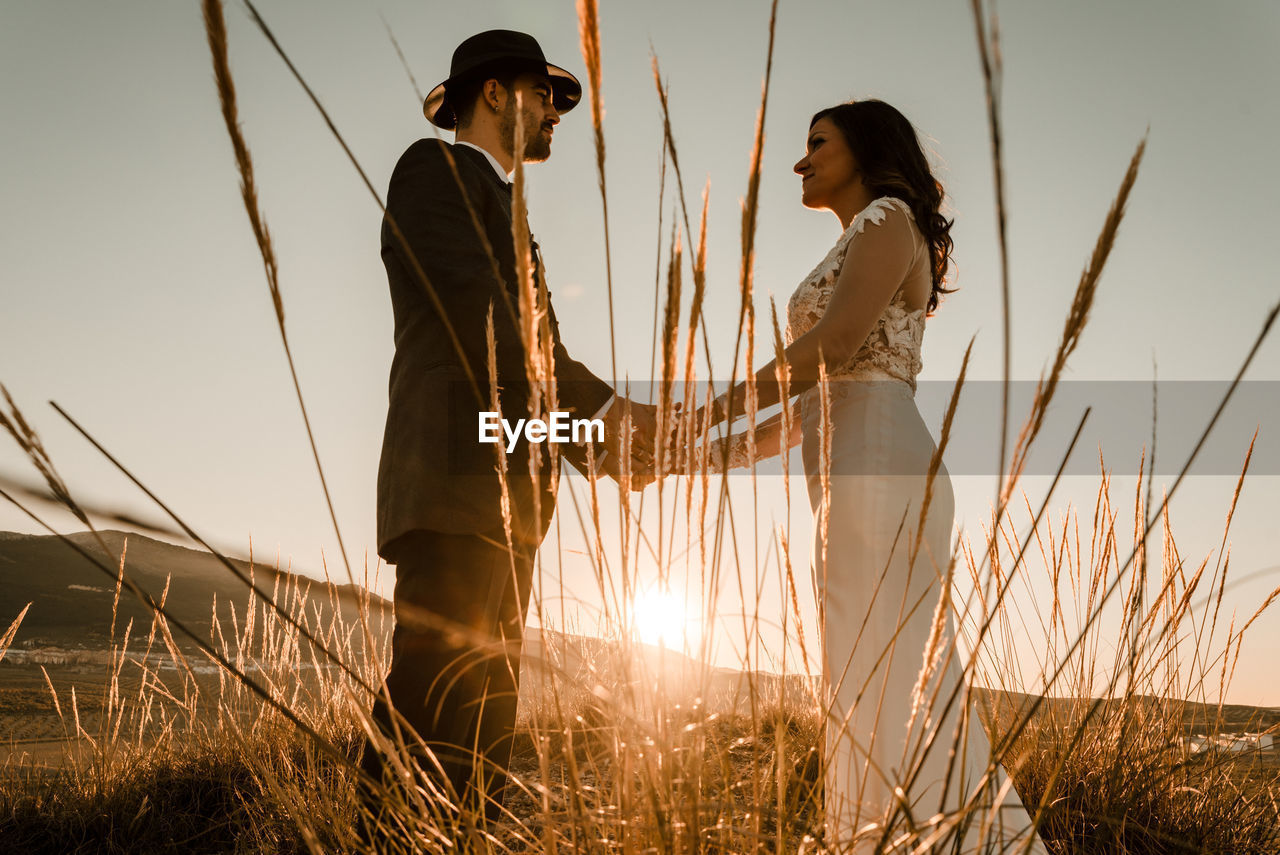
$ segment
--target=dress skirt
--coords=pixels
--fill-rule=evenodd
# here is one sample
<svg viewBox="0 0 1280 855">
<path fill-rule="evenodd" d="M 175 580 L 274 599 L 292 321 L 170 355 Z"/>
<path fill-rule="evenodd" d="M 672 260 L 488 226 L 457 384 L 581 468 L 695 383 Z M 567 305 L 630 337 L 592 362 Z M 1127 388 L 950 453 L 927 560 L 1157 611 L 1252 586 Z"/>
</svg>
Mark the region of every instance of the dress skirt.
<svg viewBox="0 0 1280 855">
<path fill-rule="evenodd" d="M 828 688 L 824 791 L 827 843 L 836 851 L 916 851 L 927 839 L 936 841 L 926 852 L 1044 852 L 1038 838 L 1025 850 L 1031 821 L 1000 769 L 987 776 L 991 748 L 981 724 L 966 702 L 950 607 L 943 610 L 940 633 L 933 629 L 949 557 L 955 503 L 947 470 L 940 466 L 931 483 L 926 517 L 920 524 L 934 442 L 916 406 L 911 386 L 899 380 L 832 380 L 829 384 L 831 438 L 828 489 L 823 485 L 822 408 L 817 387 L 802 397 L 803 460 L 814 521 L 814 568 L 824 631 L 824 667 Z M 918 687 L 927 652 L 934 665 L 924 685 Z"/>
</svg>

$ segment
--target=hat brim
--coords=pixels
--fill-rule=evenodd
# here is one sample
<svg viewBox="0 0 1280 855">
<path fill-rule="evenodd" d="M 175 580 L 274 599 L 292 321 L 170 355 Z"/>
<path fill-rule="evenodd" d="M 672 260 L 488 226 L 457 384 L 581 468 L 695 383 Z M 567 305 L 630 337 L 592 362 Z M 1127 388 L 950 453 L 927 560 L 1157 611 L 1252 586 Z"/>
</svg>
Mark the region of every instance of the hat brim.
<svg viewBox="0 0 1280 855">
<path fill-rule="evenodd" d="M 470 70 L 466 75 L 444 81 L 431 90 L 424 100 L 423 112 L 425 117 L 433 124 L 444 130 L 456 130 L 457 118 L 454 109 L 447 96 L 447 87 L 466 77 L 472 77 L 478 74 L 483 74 L 484 69 Z M 562 68 L 548 63 L 546 67 L 546 72 L 551 82 L 554 106 L 559 113 L 564 114 L 573 109 L 580 102 L 582 91 L 581 85 L 574 75 Z"/>
</svg>

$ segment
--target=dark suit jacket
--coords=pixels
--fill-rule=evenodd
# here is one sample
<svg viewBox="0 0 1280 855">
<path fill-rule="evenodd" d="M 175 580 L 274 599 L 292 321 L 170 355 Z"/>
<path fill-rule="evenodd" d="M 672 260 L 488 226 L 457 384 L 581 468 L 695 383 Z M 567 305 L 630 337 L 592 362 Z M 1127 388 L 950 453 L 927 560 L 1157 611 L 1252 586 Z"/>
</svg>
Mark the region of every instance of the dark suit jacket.
<svg viewBox="0 0 1280 855">
<path fill-rule="evenodd" d="M 395 562 L 395 539 L 416 529 L 455 533 L 491 533 L 503 527 L 496 445 L 478 442 L 478 412 L 491 410 L 485 320 L 492 303 L 496 345 L 496 366 L 503 418 L 527 418 L 529 392 L 524 365 L 525 353 L 512 313 L 519 308 L 509 189 L 480 151 L 425 138 L 409 147 L 393 170 L 386 209 L 404 236 L 403 243 L 384 218 L 381 255 L 387 270 L 394 315 L 395 354 L 390 375 L 390 400 L 378 477 L 378 553 Z M 530 444 L 521 439 L 507 461 L 513 532 L 524 542 L 541 542 L 554 510 L 548 443 Z M 550 311 L 559 409 L 589 419 L 608 399 L 613 389 L 569 356 L 561 342 L 554 312 Z M 530 453 L 543 454 L 540 484 L 535 488 L 528 473 Z M 421 267 L 444 308 L 438 312 L 409 254 Z M 557 448 L 570 461 L 583 456 L 582 450 L 566 443 Z M 490 249 L 478 233 L 466 201 L 470 201 Z M 461 353 L 445 329 L 446 316 L 461 344 Z M 480 389 L 479 399 L 462 366 L 468 366 Z M 452 152 L 459 177 L 449 168 L 445 150 Z M 534 514 L 534 492 L 540 495 L 540 513 Z"/>
</svg>

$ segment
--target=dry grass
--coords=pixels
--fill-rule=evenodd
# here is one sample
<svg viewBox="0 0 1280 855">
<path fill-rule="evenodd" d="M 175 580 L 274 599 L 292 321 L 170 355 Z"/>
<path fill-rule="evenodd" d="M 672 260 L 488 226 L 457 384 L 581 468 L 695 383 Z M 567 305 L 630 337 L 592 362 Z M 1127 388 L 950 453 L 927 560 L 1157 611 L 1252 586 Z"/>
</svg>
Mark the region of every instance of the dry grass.
<svg viewBox="0 0 1280 855">
<path fill-rule="evenodd" d="M 368 669 L 378 656 L 364 654 L 357 627 L 318 619 L 317 603 L 295 584 L 271 592 L 280 612 L 253 598 L 228 627 L 216 618 L 208 643 L 216 658 L 177 641 L 160 611 L 149 627 L 119 626 L 100 687 L 83 710 L 76 684 L 46 679 L 59 729 L 68 737 L 61 765 L 8 760 L 0 787 L 0 852 L 147 852 L 300 851 L 300 831 L 291 816 L 301 803 L 291 803 L 277 782 L 294 779 L 334 786 L 360 730 L 342 700 L 354 697 L 355 682 L 305 641 L 298 624 L 324 639 L 348 662 L 361 664 L 370 683 L 381 678 Z M 264 702 L 247 681 L 234 676 L 252 672 L 273 702 Z"/>
<path fill-rule="evenodd" d="M 0 776 L 0 850 L 61 852 L 821 852 L 826 677 L 810 677 L 813 635 L 799 625 L 799 598 L 809 594 L 789 563 L 789 531 L 777 531 L 784 652 L 794 640 L 804 652 L 795 674 L 766 675 L 758 581 L 769 556 L 738 554 L 727 484 L 713 492 L 686 422 L 697 402 L 689 390 L 677 415 L 675 383 L 693 389 L 695 337 L 705 332 L 706 195 L 696 231 L 689 224 L 665 89 L 653 60 L 663 118 L 664 151 L 671 158 L 684 230 L 672 227 L 661 325 L 661 433 L 668 427 L 704 469 L 686 477 L 682 490 L 655 489 L 659 526 L 643 528 L 625 493 L 616 549 L 605 548 L 598 491 L 589 481 L 586 513 L 569 491 L 588 542 L 605 636 L 601 640 L 542 634 L 540 652 L 527 655 L 518 743 L 503 820 L 488 828 L 411 758 L 416 745 L 374 734 L 367 716 L 382 677 L 387 630 L 367 615 L 347 626 L 334 610 L 312 608 L 300 590 L 258 591 L 249 579 L 243 617 L 201 638 L 165 614 L 164 596 L 152 597 L 129 580 L 127 555 L 101 568 L 115 586 L 149 604 L 155 619 L 146 630 L 113 624 L 113 656 L 92 716 L 45 675 L 69 761 L 59 772 L 11 761 Z M 1195 719 L 1197 729 L 1238 729 L 1221 705 L 1246 629 L 1280 594 L 1263 601 L 1253 619 L 1220 633 L 1219 610 L 1230 561 L 1224 560 L 1234 500 L 1223 533 L 1222 560 L 1187 573 L 1166 510 L 1135 498 L 1131 516 L 1117 511 L 1104 473 L 1091 521 L 1074 512 L 1060 525 L 1043 522 L 1052 492 L 1015 522 L 1011 500 L 1055 385 L 1087 319 L 1141 156 L 1140 145 L 1102 234 L 1000 489 L 990 530 L 961 540 L 946 574 L 967 572 L 977 593 L 969 602 L 952 602 L 950 585 L 933 605 L 933 634 L 922 652 L 917 714 L 964 702 L 967 685 L 941 697 L 923 689 L 951 657 L 967 660 L 970 682 L 996 690 L 980 695 L 998 755 L 1055 852 L 1274 852 L 1280 813 L 1276 755 L 1191 754 L 1180 741 Z M 655 563 L 660 584 L 681 572 L 699 585 L 689 596 L 712 618 L 727 577 L 743 605 L 742 632 L 746 642 L 740 683 L 710 665 L 705 645 L 691 658 L 644 647 L 635 639 L 640 559 Z M 204 4 L 225 123 L 287 354 L 284 307 L 246 145 L 236 117 L 221 8 L 214 0 Z M 545 285 L 534 273 L 523 215 L 515 217 L 521 285 L 518 312 L 537 409 L 554 408 Z M 740 344 L 745 338 L 746 411 L 754 416 L 754 232 L 776 8 L 742 217 Z M 599 23 L 594 1 L 579 2 L 582 50 L 587 65 L 603 210 L 606 212 Z M 33 430 L 7 395 L 0 418 L 53 493 L 88 523 Z M 999 42 L 975 1 L 1000 195 Z M 1052 601 L 1037 604 L 1035 625 L 1024 625 L 1013 605 L 1014 581 L 1029 574 L 1052 582 Z M 363 778 L 353 760 L 367 735 L 383 747 L 395 779 L 383 787 Z M 882 850 L 941 851 L 951 842 L 901 821 Z M 824 370 L 820 381 L 824 494 L 830 491 L 830 397 Z M 682 327 L 683 235 L 696 236 L 689 321 Z M 1039 651 L 1038 678 L 1025 684 L 1026 648 L 1013 645 L 1029 635 Z M 0 660 L 21 625 L 21 613 L 0 640 Z M 945 448 L 963 371 L 938 444 Z M 521 214 L 522 176 L 517 165 L 514 211 Z M 947 629 L 958 611 L 966 645 Z M 825 515 L 814 522 L 823 538 L 833 524 Z"/>
<path fill-rule="evenodd" d="M 629 636 L 600 639 L 549 637 L 529 655 L 507 818 L 487 834 L 440 809 L 447 797 L 420 778 L 405 793 L 389 792 L 376 847 L 361 840 L 356 775 L 222 665 L 205 674 L 208 658 L 177 647 L 162 615 L 148 627 L 119 626 L 111 661 L 91 712 L 73 690 L 49 688 L 60 725 L 70 735 L 68 764 L 56 774 L 10 763 L 0 781 L 0 840 L 14 851 L 152 851 L 217 852 L 445 851 L 448 839 L 480 852 L 674 852 L 821 851 L 812 838 L 820 825 L 823 716 L 805 686 L 759 676 L 734 697 L 693 662 L 638 646 Z M 1043 833 L 1062 852 L 1271 852 L 1280 819 L 1274 755 L 1189 754 L 1180 743 L 1182 735 L 1243 728 L 1210 699 L 1241 640 L 1233 627 L 1224 650 L 1207 636 L 1215 598 L 1195 599 L 1195 591 L 1219 589 L 1222 579 L 1207 573 L 1181 577 L 1177 545 L 1168 529 L 1162 535 L 1162 576 L 1177 580 L 1141 615 L 1129 605 L 1122 621 L 1139 627 L 1139 652 L 1110 701 L 1092 699 L 1118 680 L 1098 667 L 1107 637 L 1097 633 L 1063 660 L 1069 697 L 1041 701 L 1033 694 L 985 693 L 993 734 L 1017 734 L 1009 752 L 1017 786 L 1028 803 L 1045 805 Z M 210 646 L 239 673 L 251 673 L 316 734 L 352 757 L 359 745 L 369 698 L 352 678 L 331 666 L 274 610 L 253 599 L 231 626 L 215 621 Z M 1078 621 L 1120 565 L 1122 537 L 1104 478 L 1090 543 L 1076 544 L 1077 518 L 1038 528 L 1035 572 L 1047 574 L 1062 586 L 1048 607 L 1047 656 L 1060 659 Z M 377 679 L 377 655 L 366 655 L 358 628 L 319 614 L 297 588 L 271 592 L 284 611 L 327 642 L 369 680 Z M 989 649 L 977 658 L 980 679 L 1033 692 L 1007 671 L 1008 653 Z M 1007 576 L 1017 542 L 1013 522 L 1005 521 L 993 578 Z M 1195 650 L 1166 644 L 1168 634 L 1203 639 Z M 978 567 L 967 547 L 964 564 L 971 573 Z"/>
<path fill-rule="evenodd" d="M 1124 559 L 1123 515 L 1115 510 L 1108 477 L 1102 475 L 1092 523 L 1072 508 L 1058 526 L 1038 525 L 1033 528 L 1034 558 L 1019 543 L 1015 526 L 1008 520 L 991 537 L 995 587 L 1015 572 L 1014 561 L 1025 562 L 1022 570 L 1053 581 L 1052 600 L 1037 610 L 1042 622 L 1030 631 L 1035 649 L 1044 650 L 1039 680 L 1025 686 L 1010 664 L 1017 661 L 1014 646 L 985 648 L 975 664 L 979 682 L 1009 691 L 988 696 L 984 711 L 995 732 L 1005 736 L 1019 790 L 1029 805 L 1039 804 L 1044 813 L 1044 836 L 1085 852 L 1149 852 L 1182 851 L 1269 852 L 1280 842 L 1280 753 L 1193 753 L 1183 741 L 1193 734 L 1275 730 L 1274 722 L 1261 718 L 1245 723 L 1221 704 L 1243 633 L 1231 627 L 1224 637 L 1214 634 L 1214 622 L 1230 562 L 1222 562 L 1206 577 L 1209 558 L 1188 574 L 1165 512 L 1154 567 L 1161 582 L 1148 602 L 1131 579 L 1118 615 L 1101 620 L 1105 596 L 1133 563 Z M 1145 549 L 1141 493 L 1134 497 L 1130 551 Z M 970 626 L 1010 621 L 1010 614 L 972 613 Z M 964 550 L 971 575 L 979 570 L 971 547 Z"/>
</svg>

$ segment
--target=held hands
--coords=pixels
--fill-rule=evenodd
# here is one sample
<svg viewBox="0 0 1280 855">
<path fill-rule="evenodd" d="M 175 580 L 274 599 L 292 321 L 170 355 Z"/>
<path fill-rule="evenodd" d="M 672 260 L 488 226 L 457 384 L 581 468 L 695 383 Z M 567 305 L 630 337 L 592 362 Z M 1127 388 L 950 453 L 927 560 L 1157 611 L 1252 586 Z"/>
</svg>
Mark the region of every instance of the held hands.
<svg viewBox="0 0 1280 855">
<path fill-rule="evenodd" d="M 713 400 L 709 405 L 698 408 L 694 415 L 692 428 L 696 437 L 702 437 L 712 428 L 722 422 L 729 420 L 728 401 L 727 395 L 721 395 Z"/>
<path fill-rule="evenodd" d="M 617 397 L 604 416 L 606 457 L 603 464 L 604 472 L 621 483 L 622 475 L 621 460 L 628 457 L 630 464 L 630 489 L 639 491 L 655 480 L 654 453 L 657 426 L 656 417 L 657 407 Z"/>
<path fill-rule="evenodd" d="M 604 416 L 606 455 L 602 465 L 603 472 L 621 483 L 623 458 L 629 459 L 630 489 L 639 491 L 656 479 L 657 407 L 617 397 Z M 694 461 L 689 459 L 687 442 L 690 435 L 700 449 L 706 433 L 715 425 L 726 420 L 727 407 L 722 395 L 707 407 L 701 407 L 690 418 L 680 412 L 680 403 L 676 404 L 664 444 L 664 474 L 688 474 L 698 467 Z M 708 470 L 714 472 L 723 471 L 723 463 L 727 444 L 732 459 L 737 447 L 724 438 L 710 441 L 708 448 Z"/>
<path fill-rule="evenodd" d="M 708 469 L 712 472 L 720 471 L 728 438 L 720 438 L 706 443 L 706 434 L 718 424 L 727 420 L 727 405 L 724 394 L 714 400 L 709 405 L 697 408 L 691 416 L 685 416 L 681 411 L 681 402 L 676 402 L 673 422 L 669 429 L 665 446 L 667 451 L 665 471 L 669 474 L 690 474 L 698 468 L 696 461 L 689 459 L 690 443 L 691 438 L 695 457 L 700 457 L 704 441 L 706 445 Z"/>
</svg>

